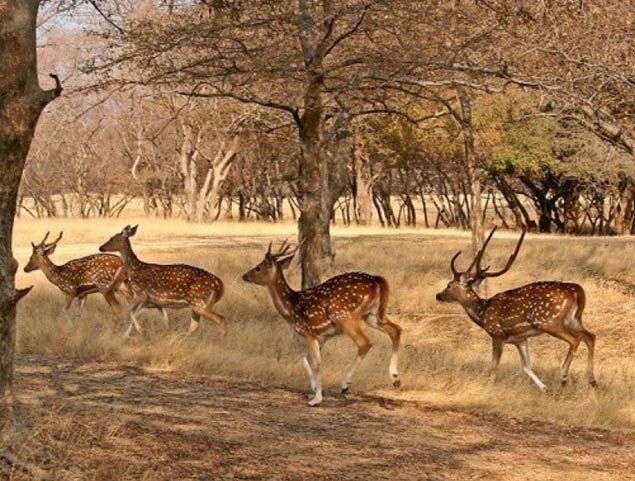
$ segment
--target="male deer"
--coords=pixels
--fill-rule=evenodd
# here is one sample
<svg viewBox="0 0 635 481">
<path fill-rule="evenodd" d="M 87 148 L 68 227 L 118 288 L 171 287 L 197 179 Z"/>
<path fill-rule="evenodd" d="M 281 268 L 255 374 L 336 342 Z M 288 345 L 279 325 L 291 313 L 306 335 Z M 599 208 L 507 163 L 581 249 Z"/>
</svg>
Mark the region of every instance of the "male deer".
<svg viewBox="0 0 635 481">
<path fill-rule="evenodd" d="M 388 335 L 392 341 L 392 355 L 389 368 L 389 374 L 396 388 L 400 385 L 398 370 L 398 353 L 401 331 L 401 327 L 387 319 L 385 312 L 389 293 L 388 281 L 381 277 L 359 272 L 343 274 L 332 278 L 315 287 L 300 291 L 295 291 L 288 285 L 283 271 L 288 268 L 297 248 L 291 251 L 285 240 L 277 254 L 271 252 L 271 244 L 262 262 L 242 276 L 244 281 L 267 287 L 276 308 L 283 318 L 291 324 L 297 334 L 302 337 L 306 345 L 307 355 L 303 358 L 304 366 L 309 378 L 313 396 L 309 401 L 310 406 L 319 405 L 322 400 L 322 388 L 320 372 L 321 357 L 320 352 L 321 345 L 329 338 L 342 334 L 348 335 L 358 347 L 357 357 L 348 369 L 341 384 L 342 392 L 347 392 L 355 370 L 372 346 L 362 327 L 364 322 L 370 326 Z"/>
<path fill-rule="evenodd" d="M 77 307 L 75 315 L 75 323 L 79 322 L 88 294 L 100 292 L 118 317 L 123 315 L 122 307 L 115 295 L 115 291 L 129 298 L 131 294 L 124 277 L 120 282 L 113 282 L 123 263 L 118 256 L 106 254 L 96 254 L 72 260 L 62 265 L 55 265 L 50 259 L 63 235 L 62 231 L 56 240 L 50 243 L 46 243 L 50 232 L 47 232 L 43 240 L 38 244 L 31 243 L 33 251 L 28 263 L 23 270 L 28 273 L 40 269 L 51 283 L 58 287 L 66 296 L 65 316 L 68 322 L 73 325 L 68 312 L 74 300 L 77 299 Z"/>
<path fill-rule="evenodd" d="M 524 229 L 514 251 L 503 268 L 495 272 L 481 266 L 483 255 L 496 229 L 495 227 L 490 233 L 467 270 L 459 273 L 454 263 L 461 253 L 460 251 L 450 260 L 453 279 L 442 292 L 436 295 L 436 300 L 444 302 L 459 302 L 472 320 L 492 337 L 492 363 L 490 374 L 494 377 L 499 364 L 504 343 L 514 344 L 518 350 L 523 370 L 542 391 L 547 391 L 546 387 L 531 369 L 527 338 L 545 333 L 563 340 L 569 344 L 569 350 L 561 366 L 561 380 L 563 385 L 567 383 L 570 364 L 580 342 L 584 342 L 588 350 L 587 375 L 588 381 L 592 386 L 596 386 L 593 371 L 593 363 L 595 335 L 585 329 L 582 324 L 582 315 L 586 300 L 583 288 L 578 284 L 562 282 L 537 282 L 500 293 L 488 299 L 481 298 L 474 290 L 484 279 L 500 276 L 509 270 L 516 258 L 525 235 Z"/>
<path fill-rule="evenodd" d="M 145 307 L 168 308 L 179 309 L 191 306 L 192 314 L 189 332 L 198 330 L 201 316 L 217 323 L 224 330 L 224 317 L 212 311 L 212 307 L 221 299 L 224 291 L 222 281 L 211 273 L 196 267 L 182 264 L 164 265 L 148 263 L 139 260 L 133 251 L 130 242 L 130 237 L 134 236 L 138 227 L 126 226 L 120 233 L 116 234 L 98 249 L 102 252 L 119 252 L 122 258 L 130 288 L 133 294 L 130 316 L 131 322 L 125 334 L 129 336 L 134 326 L 139 333 L 143 332 L 136 317 Z"/>
</svg>

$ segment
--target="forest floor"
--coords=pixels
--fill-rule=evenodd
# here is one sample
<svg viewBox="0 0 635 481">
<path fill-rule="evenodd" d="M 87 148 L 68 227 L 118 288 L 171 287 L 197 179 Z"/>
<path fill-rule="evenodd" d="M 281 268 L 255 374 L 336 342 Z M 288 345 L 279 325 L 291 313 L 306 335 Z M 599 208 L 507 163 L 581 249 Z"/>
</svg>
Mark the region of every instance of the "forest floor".
<svg viewBox="0 0 635 481">
<path fill-rule="evenodd" d="M 302 393 L 284 388 L 222 378 L 153 371 L 111 362 L 83 362 L 24 355 L 17 362 L 16 388 L 21 405 L 27 406 L 38 435 L 49 445 L 55 479 L 109 481 L 154 480 L 408 480 L 635 480 L 635 433 L 576 427 L 464 410 L 440 408 L 423 403 L 393 399 L 389 396 L 329 395 L 320 408 L 305 407 Z M 18 473 L 12 479 L 23 479 Z"/>
</svg>

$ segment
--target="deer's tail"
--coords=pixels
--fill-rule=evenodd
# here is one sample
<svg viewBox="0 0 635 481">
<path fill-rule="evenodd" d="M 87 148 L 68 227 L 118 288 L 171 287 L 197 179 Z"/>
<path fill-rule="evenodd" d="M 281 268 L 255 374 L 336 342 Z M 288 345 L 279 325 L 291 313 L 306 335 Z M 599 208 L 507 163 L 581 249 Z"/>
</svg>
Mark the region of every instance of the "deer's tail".
<svg viewBox="0 0 635 481">
<path fill-rule="evenodd" d="M 581 285 L 575 284 L 577 300 L 577 308 L 574 314 L 575 318 L 580 322 L 586 303 L 586 295 L 584 290 Z"/>
<path fill-rule="evenodd" d="M 380 321 L 384 321 L 388 302 L 389 298 L 390 290 L 388 282 L 385 278 L 378 276 L 377 280 L 379 287 L 379 296 L 380 296 L 377 316 Z"/>
</svg>

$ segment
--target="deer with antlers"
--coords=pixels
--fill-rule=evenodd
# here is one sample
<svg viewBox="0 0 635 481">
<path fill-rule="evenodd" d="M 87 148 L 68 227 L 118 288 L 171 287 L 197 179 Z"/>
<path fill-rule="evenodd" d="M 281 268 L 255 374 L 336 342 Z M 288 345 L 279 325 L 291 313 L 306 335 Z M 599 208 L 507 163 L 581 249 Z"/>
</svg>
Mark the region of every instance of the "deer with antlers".
<svg viewBox="0 0 635 481">
<path fill-rule="evenodd" d="M 62 265 L 55 265 L 50 259 L 63 235 L 62 231 L 54 242 L 46 243 L 50 233 L 49 231 L 38 245 L 32 243 L 32 255 L 23 270 L 28 273 L 38 269 L 42 271 L 49 281 L 60 289 L 66 296 L 65 315 L 68 322 L 73 325 L 69 312 L 74 300 L 77 299 L 77 306 L 75 316 L 75 323 L 79 322 L 88 295 L 98 292 L 102 294 L 115 313 L 117 317 L 123 316 L 123 309 L 115 294 L 119 293 L 130 299 L 131 294 L 124 276 L 117 282 L 113 282 L 123 265 L 121 260 L 117 255 L 101 254 L 96 254 L 72 260 Z"/>
<path fill-rule="evenodd" d="M 322 387 L 320 371 L 321 357 L 320 350 L 325 341 L 337 335 L 344 334 L 351 338 L 358 347 L 357 357 L 347 370 L 341 384 L 342 392 L 346 392 L 349 388 L 353 374 L 372 346 L 362 327 L 364 323 L 388 335 L 392 342 L 392 355 L 389 367 L 389 374 L 394 386 L 399 387 L 400 383 L 398 371 L 398 354 L 401 332 L 401 328 L 386 317 L 386 309 L 389 292 L 388 282 L 384 278 L 360 272 L 348 273 L 334 277 L 315 287 L 299 291 L 293 290 L 286 281 L 284 270 L 288 268 L 297 248 L 293 250 L 285 241 L 277 253 L 271 253 L 271 242 L 262 262 L 242 276 L 244 281 L 267 287 L 275 307 L 283 318 L 291 324 L 297 334 L 304 340 L 307 353 L 303 360 L 313 393 L 308 404 L 314 407 L 322 402 Z"/>
<path fill-rule="evenodd" d="M 545 333 L 569 343 L 569 350 L 561 366 L 561 380 L 563 385 L 567 383 L 570 364 L 580 342 L 584 342 L 588 348 L 587 378 L 590 385 L 596 386 L 593 370 L 594 345 L 596 336 L 583 327 L 582 316 L 586 301 L 584 290 L 579 284 L 564 282 L 536 282 L 514 289 L 505 291 L 488 299 L 480 298 L 475 289 L 485 279 L 501 276 L 508 271 L 516 259 L 525 235 L 523 231 L 512 254 L 503 268 L 497 271 L 490 271 L 490 267 L 481 267 L 482 257 L 496 229 L 494 227 L 466 271 L 457 271 L 455 263 L 461 252 L 459 251 L 451 260 L 452 279 L 444 290 L 436 295 L 436 300 L 444 302 L 457 302 L 462 305 L 471 320 L 486 331 L 492 339 L 492 363 L 490 374 L 495 377 L 502 353 L 504 344 L 514 344 L 518 350 L 523 370 L 542 391 L 547 391 L 547 387 L 536 375 L 531 367 L 528 348 L 528 338 Z"/>
<path fill-rule="evenodd" d="M 225 318 L 211 309 L 220 300 L 224 292 L 223 282 L 217 277 L 203 269 L 183 264 L 162 265 L 144 262 L 138 259 L 131 246 L 130 239 L 136 234 L 138 226 L 126 226 L 121 232 L 116 234 L 98 249 L 102 252 L 118 252 L 121 256 L 132 294 L 132 304 L 130 312 L 130 323 L 125 335 L 130 335 L 133 327 L 141 334 L 142 330 L 136 316 L 145 308 L 152 307 L 163 309 L 168 308 L 177 309 L 191 307 L 192 313 L 189 332 L 194 332 L 199 328 L 201 316 L 219 325 L 224 332 Z"/>
</svg>

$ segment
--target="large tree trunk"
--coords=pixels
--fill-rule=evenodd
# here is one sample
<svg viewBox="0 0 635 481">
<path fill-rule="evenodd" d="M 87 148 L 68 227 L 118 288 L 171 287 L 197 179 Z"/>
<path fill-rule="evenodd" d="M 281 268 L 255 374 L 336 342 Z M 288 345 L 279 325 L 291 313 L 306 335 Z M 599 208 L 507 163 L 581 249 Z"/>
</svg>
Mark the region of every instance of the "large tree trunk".
<svg viewBox="0 0 635 481">
<path fill-rule="evenodd" d="M 298 0 L 299 10 L 298 24 L 300 41 L 306 72 L 306 86 L 304 91 L 302 115 L 296 117 L 301 152 L 299 189 L 301 198 L 301 213 L 298 223 L 302 280 L 303 289 L 320 284 L 321 275 L 333 258 L 331 249 L 330 226 L 333 204 L 329 180 L 327 159 L 322 151 L 321 138 L 322 116 L 323 112 L 322 95 L 324 78 L 323 61 L 326 51 L 324 41 L 329 36 L 330 32 L 320 41 L 316 35 L 318 29 L 314 2 L 310 0 Z M 332 5 L 328 0 L 322 6 L 327 16 Z"/>
<path fill-rule="evenodd" d="M 29 290 L 16 290 L 14 282 L 17 263 L 12 254 L 12 232 L 20 180 L 39 116 L 45 105 L 62 92 L 56 77 L 56 88 L 48 91 L 42 90 L 38 84 L 36 53 L 36 21 L 39 4 L 38 0 L 0 0 L 0 57 L 3 61 L 3 72 L 0 78 L 0 169 L 3 177 L 0 183 L 0 377 L 1 427 L 6 425 L 6 394 L 12 383 L 15 339 L 15 318 L 17 301 Z"/>
<path fill-rule="evenodd" d="M 298 226 L 299 230 L 300 253 L 303 289 L 320 284 L 322 273 L 332 258 L 330 238 L 330 221 L 332 205 L 328 180 L 327 163 L 319 148 L 320 139 L 321 103 L 320 86 L 309 86 L 305 98 L 305 110 L 301 118 L 299 132 L 301 152 L 300 173 L 301 213 Z"/>
</svg>

